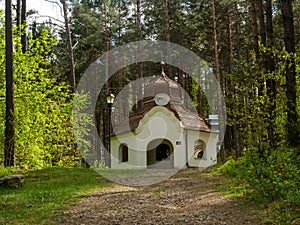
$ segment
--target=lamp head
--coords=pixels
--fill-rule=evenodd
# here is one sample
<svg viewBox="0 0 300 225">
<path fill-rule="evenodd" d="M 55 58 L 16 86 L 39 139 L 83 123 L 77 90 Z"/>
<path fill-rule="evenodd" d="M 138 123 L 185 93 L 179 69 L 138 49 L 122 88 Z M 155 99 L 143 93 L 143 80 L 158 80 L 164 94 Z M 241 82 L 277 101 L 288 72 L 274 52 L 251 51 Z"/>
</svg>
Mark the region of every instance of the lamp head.
<svg viewBox="0 0 300 225">
<path fill-rule="evenodd" d="M 110 94 L 106 96 L 107 103 L 109 104 L 113 104 L 115 97 L 111 92 Z"/>
</svg>

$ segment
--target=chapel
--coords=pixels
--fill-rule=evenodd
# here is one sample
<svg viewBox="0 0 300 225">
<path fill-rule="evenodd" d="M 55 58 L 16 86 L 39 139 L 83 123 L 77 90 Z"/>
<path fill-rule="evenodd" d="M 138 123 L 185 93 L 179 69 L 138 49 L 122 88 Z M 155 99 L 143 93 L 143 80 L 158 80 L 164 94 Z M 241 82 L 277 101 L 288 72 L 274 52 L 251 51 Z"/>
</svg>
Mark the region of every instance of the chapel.
<svg viewBox="0 0 300 225">
<path fill-rule="evenodd" d="M 212 115 L 206 120 L 194 110 L 190 110 L 187 106 L 186 101 L 186 93 L 179 83 L 171 79 L 167 76 L 162 68 L 162 73 L 144 87 L 144 95 L 142 107 L 139 111 L 130 115 L 128 119 L 117 125 L 114 129 L 110 140 L 111 152 L 111 168 L 153 168 L 166 169 L 190 167 L 200 167 L 205 168 L 217 163 L 217 153 L 219 133 L 218 128 L 218 116 Z"/>
</svg>

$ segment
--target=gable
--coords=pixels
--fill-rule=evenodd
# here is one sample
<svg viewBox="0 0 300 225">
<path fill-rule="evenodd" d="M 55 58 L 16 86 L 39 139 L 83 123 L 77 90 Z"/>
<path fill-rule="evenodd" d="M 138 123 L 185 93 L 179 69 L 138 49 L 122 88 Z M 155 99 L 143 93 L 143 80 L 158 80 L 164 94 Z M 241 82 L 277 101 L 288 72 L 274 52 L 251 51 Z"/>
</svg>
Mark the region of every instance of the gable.
<svg viewBox="0 0 300 225">
<path fill-rule="evenodd" d="M 177 117 L 175 116 L 173 112 L 162 106 L 157 106 L 148 111 L 144 116 L 139 122 L 138 126 L 135 130 L 136 134 L 140 133 L 143 129 L 148 128 L 153 132 L 161 132 L 166 129 L 175 128 L 176 128 L 178 132 L 181 132 L 181 124 Z"/>
<path fill-rule="evenodd" d="M 128 118 L 126 118 L 120 123 L 115 126 L 113 131 L 115 135 L 126 133 L 137 130 L 140 125 L 145 124 L 148 118 L 156 112 L 161 111 L 165 115 L 171 118 L 174 122 L 179 121 L 180 123 L 180 127 L 187 129 L 199 131 L 210 132 L 210 128 L 204 119 L 197 114 L 186 109 L 180 104 L 174 104 L 170 103 L 165 106 L 158 106 L 153 102 L 144 105 L 142 110 L 136 114 L 132 115 Z"/>
</svg>

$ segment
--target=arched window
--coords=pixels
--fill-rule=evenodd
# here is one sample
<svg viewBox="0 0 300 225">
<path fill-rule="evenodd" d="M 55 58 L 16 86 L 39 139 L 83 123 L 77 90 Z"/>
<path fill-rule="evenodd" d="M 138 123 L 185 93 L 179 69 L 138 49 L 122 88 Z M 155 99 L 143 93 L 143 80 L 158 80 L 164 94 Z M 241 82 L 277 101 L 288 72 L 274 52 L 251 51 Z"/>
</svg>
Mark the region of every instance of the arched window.
<svg viewBox="0 0 300 225">
<path fill-rule="evenodd" d="M 128 146 L 125 144 L 121 144 L 119 148 L 119 158 L 120 162 L 128 162 Z"/>
<path fill-rule="evenodd" d="M 206 145 L 204 141 L 200 139 L 199 139 L 195 141 L 194 146 L 194 159 L 205 159 L 206 157 L 205 155 Z"/>
</svg>

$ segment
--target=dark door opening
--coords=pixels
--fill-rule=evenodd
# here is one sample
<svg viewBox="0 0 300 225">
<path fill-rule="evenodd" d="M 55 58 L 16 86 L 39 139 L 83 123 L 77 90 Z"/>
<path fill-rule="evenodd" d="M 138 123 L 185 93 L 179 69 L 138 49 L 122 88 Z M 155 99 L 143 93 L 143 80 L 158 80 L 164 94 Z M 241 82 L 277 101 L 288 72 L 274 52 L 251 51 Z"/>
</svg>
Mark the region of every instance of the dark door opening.
<svg viewBox="0 0 300 225">
<path fill-rule="evenodd" d="M 165 139 L 156 139 L 148 143 L 147 150 L 147 166 L 150 168 L 173 168 L 174 166 L 174 156 L 173 152 L 174 152 L 173 146 L 171 142 Z"/>
<path fill-rule="evenodd" d="M 156 161 L 169 160 L 170 152 L 170 147 L 166 144 L 161 144 L 157 146 L 156 149 Z"/>
</svg>

